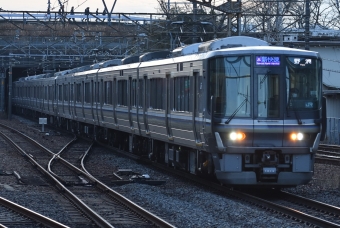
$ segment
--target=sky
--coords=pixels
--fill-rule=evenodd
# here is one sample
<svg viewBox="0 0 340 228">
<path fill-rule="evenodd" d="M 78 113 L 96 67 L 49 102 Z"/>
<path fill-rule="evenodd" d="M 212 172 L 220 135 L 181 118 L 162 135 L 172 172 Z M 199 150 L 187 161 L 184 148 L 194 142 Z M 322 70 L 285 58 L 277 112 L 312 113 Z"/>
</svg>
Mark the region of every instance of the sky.
<svg viewBox="0 0 340 228">
<path fill-rule="evenodd" d="M 113 13 L 125 12 L 126 13 L 156 13 L 159 6 L 157 0 L 117 0 Z M 3 10 L 24 11 L 46 11 L 48 4 L 48 0 L 0 0 L 0 6 Z M 90 12 L 95 12 L 98 7 L 100 12 L 102 12 L 104 8 L 103 0 L 60 0 L 62 3 L 65 2 L 65 10 L 69 11 L 73 5 L 75 8 L 75 12 L 84 12 L 86 7 L 90 7 Z M 51 11 L 59 11 L 59 5 L 58 0 L 50 0 L 51 8 L 55 8 Z M 110 12 L 113 5 L 114 0 L 104 0 Z"/>
</svg>

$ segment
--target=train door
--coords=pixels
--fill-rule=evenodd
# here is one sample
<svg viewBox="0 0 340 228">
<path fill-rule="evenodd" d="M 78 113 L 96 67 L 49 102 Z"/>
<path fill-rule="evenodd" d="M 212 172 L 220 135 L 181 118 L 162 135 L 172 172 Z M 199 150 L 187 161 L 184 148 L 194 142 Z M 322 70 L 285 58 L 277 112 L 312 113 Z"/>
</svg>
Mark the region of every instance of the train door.
<svg viewBox="0 0 340 228">
<path fill-rule="evenodd" d="M 73 90 L 73 88 L 71 88 L 71 84 L 69 81 L 67 84 L 68 91 L 67 89 L 67 99 L 68 97 L 67 102 L 67 106 L 68 116 L 71 116 L 71 112 L 72 114 L 71 109 L 71 90 Z"/>
<path fill-rule="evenodd" d="M 143 86 L 142 95 L 142 99 L 143 115 L 143 119 L 145 131 L 146 134 L 150 134 L 148 125 L 147 110 L 147 104 L 148 106 L 147 97 L 147 91 L 149 91 L 149 88 L 147 82 L 147 75 L 144 75 L 142 82 Z"/>
<path fill-rule="evenodd" d="M 96 104 L 97 104 L 98 95 L 96 93 L 97 82 L 93 80 L 91 80 L 90 85 L 90 94 L 94 94 L 94 96 L 90 95 L 90 105 L 91 111 L 92 121 L 95 121 L 96 117 L 95 119 L 95 110 L 93 110 L 97 108 L 93 106 Z"/>
<path fill-rule="evenodd" d="M 85 81 L 82 81 L 81 88 L 81 103 L 82 117 L 85 118 L 85 106 L 84 108 L 85 100 Z"/>
<path fill-rule="evenodd" d="M 100 87 L 98 92 L 100 95 L 100 100 L 99 98 L 100 105 L 100 119 L 99 116 L 98 115 L 98 120 L 99 122 L 99 118 L 101 121 L 104 121 L 104 115 L 103 111 L 104 101 L 104 99 L 105 101 L 104 96 L 106 96 L 106 93 L 103 92 L 106 91 L 104 88 L 105 83 L 104 82 L 102 78 L 100 81 L 100 85 L 99 85 Z"/>
<path fill-rule="evenodd" d="M 61 116 L 64 116 L 65 112 L 65 102 L 66 104 L 65 100 L 66 84 L 61 82 L 60 86 L 59 87 L 59 94 L 60 92 L 59 96 L 60 106 L 59 111 Z"/>
<path fill-rule="evenodd" d="M 134 123 L 136 119 L 133 117 L 136 117 L 135 97 L 134 94 L 136 86 L 136 80 L 132 80 L 132 77 L 129 77 L 128 84 L 128 92 L 127 90 L 128 98 L 128 105 L 129 123 L 130 127 L 133 132 L 134 130 Z"/>
<path fill-rule="evenodd" d="M 45 111 L 45 106 L 46 96 L 45 98 L 46 94 L 46 87 L 42 82 L 41 86 L 40 93 L 41 106 L 40 108 L 44 113 Z"/>
<path fill-rule="evenodd" d="M 284 78 L 283 75 L 284 69 L 263 67 L 264 68 L 254 68 L 254 75 L 255 76 L 254 87 L 254 135 L 253 142 L 254 146 L 260 146 L 281 147 L 283 142 L 282 136 L 283 130 L 283 111 L 284 107 L 282 106 Z M 267 138 L 271 138 L 271 142 L 269 146 Z M 273 131 L 277 133 L 273 135 Z M 268 133 L 266 132 L 268 129 Z"/>
<path fill-rule="evenodd" d="M 114 125 L 117 126 L 118 126 L 117 119 L 116 106 L 117 108 L 117 94 L 116 96 L 117 92 L 116 93 L 117 89 L 117 81 L 115 77 L 113 81 L 112 92 L 112 101 L 113 113 Z"/>
<path fill-rule="evenodd" d="M 102 107 L 101 102 L 101 91 L 103 91 L 104 90 L 100 90 L 102 82 L 98 80 L 98 73 L 97 71 L 97 76 L 95 81 L 94 84 L 94 95 L 95 93 L 94 100 L 92 108 L 96 110 L 93 110 L 93 118 L 97 123 L 97 125 L 100 125 L 100 119 Z"/>
<path fill-rule="evenodd" d="M 72 119 L 74 119 L 74 86 L 73 82 L 70 82 L 69 84 L 70 88 L 70 92 L 69 105 L 70 114 Z"/>
<path fill-rule="evenodd" d="M 170 73 L 166 73 L 166 84 L 165 86 L 166 90 L 166 95 L 165 114 L 166 126 L 168 137 L 171 140 L 173 140 L 173 137 L 171 129 L 171 115 L 170 111 L 171 107 L 170 106 L 171 102 L 170 93 L 170 81 L 171 75 Z"/>
<path fill-rule="evenodd" d="M 199 119 L 199 100 L 200 102 L 199 95 L 199 89 L 200 85 L 199 78 L 199 71 L 194 70 L 193 75 L 193 127 L 195 136 L 195 140 L 197 145 L 201 145 L 202 141 L 201 140 L 201 134 L 200 136 L 201 128 L 201 121 L 197 120 Z"/>
</svg>

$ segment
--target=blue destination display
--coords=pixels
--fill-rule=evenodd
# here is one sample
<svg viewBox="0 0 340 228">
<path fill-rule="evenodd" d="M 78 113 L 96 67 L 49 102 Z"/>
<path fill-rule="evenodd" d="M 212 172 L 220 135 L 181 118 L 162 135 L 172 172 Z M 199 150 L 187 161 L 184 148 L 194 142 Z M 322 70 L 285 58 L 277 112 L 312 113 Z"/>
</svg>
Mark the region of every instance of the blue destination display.
<svg viewBox="0 0 340 228">
<path fill-rule="evenodd" d="M 279 66 L 280 64 L 280 57 L 276 56 L 256 56 L 256 65 L 266 65 Z"/>
</svg>

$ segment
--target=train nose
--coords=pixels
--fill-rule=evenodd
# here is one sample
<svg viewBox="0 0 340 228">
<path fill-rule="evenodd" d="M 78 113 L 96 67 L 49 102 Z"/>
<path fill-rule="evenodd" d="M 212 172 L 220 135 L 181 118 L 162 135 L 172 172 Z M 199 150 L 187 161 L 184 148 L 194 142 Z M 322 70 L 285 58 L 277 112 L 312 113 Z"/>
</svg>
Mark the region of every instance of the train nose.
<svg viewBox="0 0 340 228">
<path fill-rule="evenodd" d="M 264 151 L 262 155 L 262 157 L 261 161 L 265 164 L 273 164 L 277 163 L 277 155 L 275 151 Z"/>
</svg>

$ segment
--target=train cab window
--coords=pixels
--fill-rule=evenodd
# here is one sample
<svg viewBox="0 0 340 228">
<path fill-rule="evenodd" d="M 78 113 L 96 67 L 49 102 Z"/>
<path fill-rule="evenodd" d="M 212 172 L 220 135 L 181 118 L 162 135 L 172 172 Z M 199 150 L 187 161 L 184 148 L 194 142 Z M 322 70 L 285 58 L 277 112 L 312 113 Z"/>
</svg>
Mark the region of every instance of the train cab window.
<svg viewBox="0 0 340 228">
<path fill-rule="evenodd" d="M 273 117 L 271 118 L 279 117 L 280 113 L 279 96 L 280 92 L 279 91 L 279 78 L 280 78 L 278 74 L 272 74 L 269 73 L 265 74 L 259 74 L 258 77 L 258 103 L 257 101 L 258 109 L 258 117 Z"/>
<path fill-rule="evenodd" d="M 297 57 L 286 57 L 286 77 L 287 99 L 287 108 L 293 110 L 318 110 L 321 104 L 321 77 L 322 74 L 321 63 L 319 60 L 313 58 Z"/>
<path fill-rule="evenodd" d="M 178 77 L 174 78 L 174 111 L 180 111 L 187 112 L 191 111 L 190 98 L 190 80 L 189 76 L 184 76 L 186 77 Z"/>
<path fill-rule="evenodd" d="M 209 70 L 210 82 L 209 87 L 211 96 L 215 97 L 215 107 L 213 107 L 213 112 L 216 116 L 223 117 L 228 117 L 232 116 L 241 117 L 251 117 L 251 111 L 251 65 L 250 56 L 229 56 L 225 57 L 215 58 L 209 61 Z M 210 103 L 208 106 L 210 111 Z"/>
</svg>

